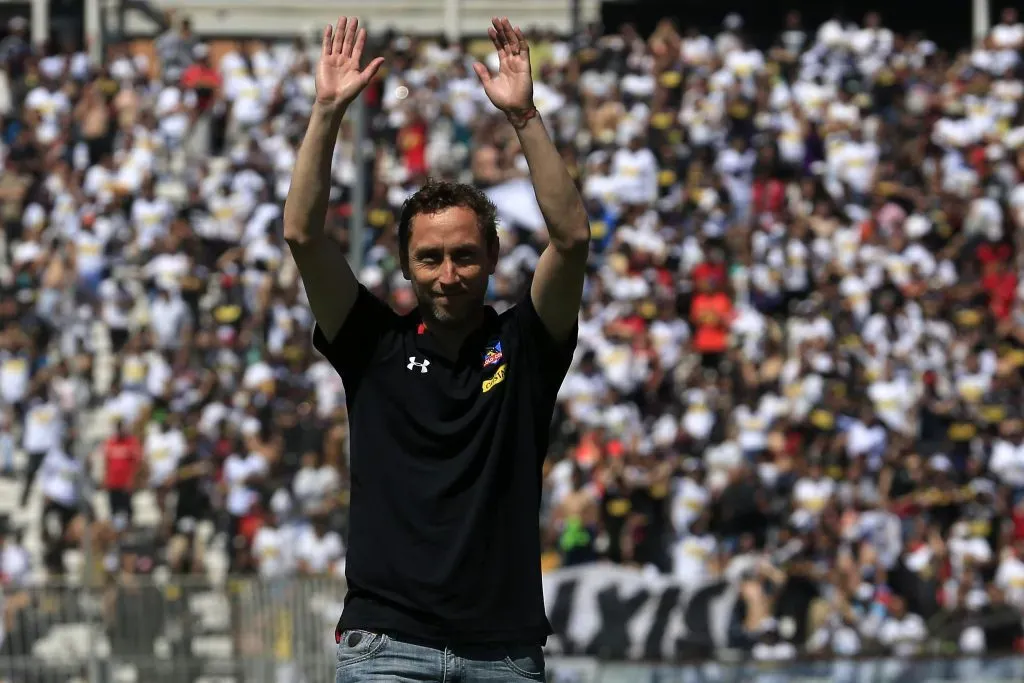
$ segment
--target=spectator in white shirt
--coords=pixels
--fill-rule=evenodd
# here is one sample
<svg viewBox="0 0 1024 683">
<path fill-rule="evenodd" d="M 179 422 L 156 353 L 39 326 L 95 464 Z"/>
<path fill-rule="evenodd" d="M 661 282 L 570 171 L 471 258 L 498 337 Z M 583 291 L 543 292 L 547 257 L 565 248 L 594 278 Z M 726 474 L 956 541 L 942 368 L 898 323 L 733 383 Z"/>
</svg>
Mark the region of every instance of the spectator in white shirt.
<svg viewBox="0 0 1024 683">
<path fill-rule="evenodd" d="M 246 456 L 241 455 L 243 444 L 239 442 L 233 452 L 225 460 L 223 470 L 223 481 L 222 486 L 226 495 L 226 508 L 229 515 L 228 541 L 234 545 L 243 518 L 252 513 L 260 500 L 260 492 L 258 488 L 269 472 L 269 466 L 263 455 L 257 452 L 249 452 Z M 239 557 L 238 553 L 232 553 L 232 562 L 237 564 Z"/>
<path fill-rule="evenodd" d="M 31 556 L 22 543 L 20 530 L 12 529 L 8 517 L 0 517 L 0 590 L 13 588 L 22 587 L 29 578 L 32 567 L 32 560 Z M 0 624 L 0 634 L 4 626 Z"/>
<path fill-rule="evenodd" d="M 177 291 L 172 292 L 167 289 L 161 289 L 150 306 L 149 317 L 150 328 L 153 333 L 155 346 L 160 349 L 175 349 L 180 347 L 184 340 L 190 338 L 191 334 L 190 314 L 187 306 Z"/>
<path fill-rule="evenodd" d="M 867 467 L 872 471 L 877 471 L 881 465 L 888 441 L 888 433 L 883 425 L 876 416 L 870 405 L 863 405 L 857 418 L 840 417 L 838 425 L 842 433 L 842 441 L 848 455 L 852 458 L 865 458 Z"/>
<path fill-rule="evenodd" d="M 1018 11 L 1012 7 L 1006 7 L 1002 12 L 1000 23 L 993 26 L 989 34 L 989 40 L 993 48 L 999 50 L 1014 51 L 1024 49 L 1024 25 L 1019 20 Z"/>
<path fill-rule="evenodd" d="M 989 470 L 998 477 L 1001 483 L 1016 491 L 1024 491 L 1024 423 L 1018 420 L 1006 420 L 1000 426 L 1000 438 L 996 439 L 992 447 L 989 463 Z"/>
<path fill-rule="evenodd" d="M 326 516 L 317 515 L 312 518 L 310 526 L 300 534 L 296 544 L 296 553 L 297 567 L 300 574 L 319 576 L 330 574 L 339 576 L 343 575 L 343 564 L 344 548 L 339 533 L 328 530 L 328 520 Z"/>
<path fill-rule="evenodd" d="M 329 511 L 337 501 L 337 496 L 341 489 L 341 481 L 337 470 L 332 466 L 323 462 L 322 457 L 315 453 L 308 453 L 303 456 L 302 466 L 295 476 L 293 483 L 293 491 L 296 502 L 302 513 L 308 516 Z"/>
<path fill-rule="evenodd" d="M 287 512 L 285 507 L 275 493 L 275 499 L 271 503 L 272 511 L 254 537 L 251 550 L 251 555 L 256 564 L 260 577 L 267 579 L 275 579 L 293 575 L 295 568 L 295 532 L 293 526 L 281 523 L 282 513 Z"/>
<path fill-rule="evenodd" d="M 25 417 L 22 446 L 27 454 L 28 464 L 25 474 L 24 486 L 20 501 L 21 508 L 26 506 L 36 475 L 48 452 L 61 446 L 64 428 L 64 419 L 56 403 L 46 396 L 46 388 L 38 388 L 30 402 L 30 406 Z"/>
<path fill-rule="evenodd" d="M 618 180 L 619 196 L 624 202 L 632 204 L 652 204 L 657 198 L 657 178 L 658 166 L 657 161 L 650 149 L 645 146 L 642 138 L 638 135 L 631 137 L 627 148 L 620 149 L 614 154 L 612 170 L 613 174 Z"/>
<path fill-rule="evenodd" d="M 711 580 L 719 570 L 719 540 L 707 531 L 707 515 L 701 515 L 690 526 L 689 530 L 681 532 L 672 549 L 673 575 L 691 590 L 695 590 Z"/>
<path fill-rule="evenodd" d="M 45 500 L 42 515 L 42 523 L 43 535 L 46 546 L 45 556 L 48 569 L 58 574 L 63 574 L 63 554 L 70 525 L 78 515 L 82 492 L 82 485 L 85 474 L 83 465 L 74 455 L 75 436 L 71 431 L 63 443 L 52 449 L 47 453 L 40 468 L 40 488 Z"/>
<path fill-rule="evenodd" d="M 19 405 L 24 401 L 30 385 L 31 370 L 29 359 L 23 350 L 8 347 L 0 350 L 0 403 L 11 405 Z"/>
<path fill-rule="evenodd" d="M 879 642 L 887 648 L 895 656 L 901 658 L 910 657 L 920 653 L 921 647 L 928 635 L 924 620 L 920 615 L 909 613 L 902 598 L 893 595 L 889 601 L 888 615 L 882 623 L 878 636 Z"/>
<path fill-rule="evenodd" d="M 797 481 L 793 490 L 793 497 L 794 507 L 801 509 L 816 515 L 821 514 L 832 502 L 836 487 L 836 481 L 824 476 L 822 465 L 816 461 L 810 465 L 806 476 Z"/>
<path fill-rule="evenodd" d="M 996 587 L 1004 593 L 1006 602 L 1024 611 L 1024 542 L 1019 541 L 1012 547 L 1007 547 L 1003 549 L 996 571 L 994 582 Z"/>
</svg>

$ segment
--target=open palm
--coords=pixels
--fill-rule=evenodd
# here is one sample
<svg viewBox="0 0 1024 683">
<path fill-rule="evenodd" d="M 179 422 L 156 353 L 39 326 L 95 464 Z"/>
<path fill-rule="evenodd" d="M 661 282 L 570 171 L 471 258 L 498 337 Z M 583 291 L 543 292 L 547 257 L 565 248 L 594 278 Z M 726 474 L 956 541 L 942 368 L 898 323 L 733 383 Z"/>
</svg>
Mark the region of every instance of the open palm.
<svg viewBox="0 0 1024 683">
<path fill-rule="evenodd" d="M 492 75 L 484 64 L 476 63 L 474 67 L 488 97 L 497 108 L 507 113 L 527 110 L 533 106 L 533 85 L 528 42 L 519 27 L 513 27 L 507 18 L 494 18 L 488 33 L 497 51 L 499 62 L 498 73 Z"/>
<path fill-rule="evenodd" d="M 363 69 L 359 69 L 366 38 L 366 30 L 359 28 L 357 18 L 339 17 L 336 27 L 327 26 L 323 36 L 321 56 L 317 68 L 315 83 L 317 103 L 334 107 L 344 107 L 351 103 L 373 78 L 383 63 L 382 57 L 375 59 Z"/>
</svg>

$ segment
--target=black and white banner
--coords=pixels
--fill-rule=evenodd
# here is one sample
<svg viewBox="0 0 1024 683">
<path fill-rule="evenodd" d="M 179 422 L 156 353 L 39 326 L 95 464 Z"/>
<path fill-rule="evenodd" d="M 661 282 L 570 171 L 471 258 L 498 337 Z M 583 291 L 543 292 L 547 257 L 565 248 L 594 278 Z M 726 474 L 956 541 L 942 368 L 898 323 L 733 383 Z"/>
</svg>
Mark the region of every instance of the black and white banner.
<svg viewBox="0 0 1024 683">
<path fill-rule="evenodd" d="M 655 660 L 674 660 L 687 653 L 728 646 L 730 623 L 739 594 L 738 586 L 719 581 L 698 587 L 690 586 L 671 577 L 651 575 L 636 569 L 601 564 L 562 569 L 544 575 L 544 593 L 546 608 L 554 633 L 548 640 L 547 651 L 552 654 L 595 656 L 608 659 Z"/>
</svg>

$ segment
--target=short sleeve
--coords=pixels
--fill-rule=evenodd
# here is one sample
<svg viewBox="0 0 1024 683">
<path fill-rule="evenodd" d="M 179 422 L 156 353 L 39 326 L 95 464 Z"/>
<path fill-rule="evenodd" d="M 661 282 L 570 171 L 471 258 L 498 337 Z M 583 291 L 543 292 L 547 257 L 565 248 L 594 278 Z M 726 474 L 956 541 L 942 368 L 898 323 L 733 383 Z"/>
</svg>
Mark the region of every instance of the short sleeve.
<svg viewBox="0 0 1024 683">
<path fill-rule="evenodd" d="M 544 391 L 552 397 L 556 395 L 570 367 L 578 341 L 578 323 L 574 323 L 573 327 L 564 340 L 556 340 L 548 330 L 534 307 L 531 296 L 527 294 L 514 308 L 512 312 L 518 338 L 518 345 L 531 365 L 540 369 Z"/>
<path fill-rule="evenodd" d="M 237 458 L 232 456 L 225 461 L 223 469 L 223 476 L 225 481 L 230 485 L 235 485 L 240 477 L 242 472 Z"/>
<path fill-rule="evenodd" d="M 389 306 L 375 296 L 361 284 L 355 304 L 333 340 L 327 339 L 318 324 L 314 324 L 313 345 L 331 364 L 338 372 L 345 386 L 346 395 L 351 398 L 355 393 L 362 378 L 378 350 L 380 343 L 388 331 L 396 328 L 399 318 Z"/>
</svg>

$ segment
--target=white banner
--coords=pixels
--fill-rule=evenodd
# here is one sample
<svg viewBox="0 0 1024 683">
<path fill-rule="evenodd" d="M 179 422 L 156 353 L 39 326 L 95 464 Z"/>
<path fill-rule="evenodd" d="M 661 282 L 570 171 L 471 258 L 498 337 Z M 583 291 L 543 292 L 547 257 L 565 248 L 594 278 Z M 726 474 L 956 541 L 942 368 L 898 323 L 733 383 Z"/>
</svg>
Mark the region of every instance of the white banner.
<svg viewBox="0 0 1024 683">
<path fill-rule="evenodd" d="M 546 574 L 543 579 L 546 610 L 554 631 L 547 648 L 548 653 L 639 660 L 674 660 L 681 652 L 727 647 L 729 624 L 738 595 L 738 588 L 722 581 L 693 588 L 671 577 L 652 575 L 630 568 L 601 564 L 562 569 Z"/>
</svg>

